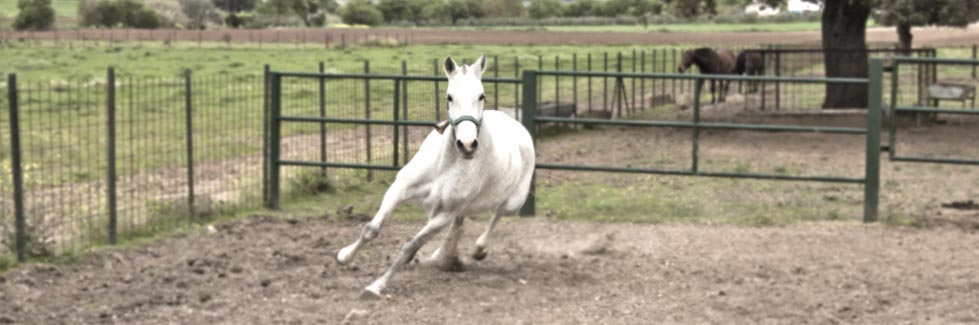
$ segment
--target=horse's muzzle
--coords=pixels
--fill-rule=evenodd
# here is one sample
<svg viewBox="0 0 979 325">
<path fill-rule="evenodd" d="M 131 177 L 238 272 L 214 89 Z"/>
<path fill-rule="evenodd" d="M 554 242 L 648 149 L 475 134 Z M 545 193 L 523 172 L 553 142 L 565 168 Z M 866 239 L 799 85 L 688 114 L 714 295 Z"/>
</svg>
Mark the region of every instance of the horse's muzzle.
<svg viewBox="0 0 979 325">
<path fill-rule="evenodd" d="M 478 140 L 473 139 L 471 143 L 466 143 L 461 140 L 456 140 L 455 144 L 457 149 L 458 149 L 464 159 L 472 159 L 478 147 Z"/>
</svg>

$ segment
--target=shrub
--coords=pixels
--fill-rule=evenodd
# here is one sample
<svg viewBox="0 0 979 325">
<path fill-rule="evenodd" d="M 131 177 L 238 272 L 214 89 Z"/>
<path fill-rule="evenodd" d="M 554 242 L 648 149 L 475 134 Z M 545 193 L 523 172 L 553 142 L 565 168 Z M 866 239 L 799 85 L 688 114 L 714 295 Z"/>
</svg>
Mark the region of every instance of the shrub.
<svg viewBox="0 0 979 325">
<path fill-rule="evenodd" d="M 382 13 L 368 0 L 353 0 L 341 9 L 340 15 L 344 23 L 351 24 L 360 24 L 373 26 L 382 23 L 384 18 Z"/>
<path fill-rule="evenodd" d="M 51 5 L 51 0 L 19 0 L 18 7 L 20 11 L 15 19 L 13 27 L 18 30 L 44 30 L 49 29 L 54 25 L 55 13 Z"/>
<path fill-rule="evenodd" d="M 136 0 L 83 0 L 79 2 L 79 11 L 80 23 L 84 26 L 89 26 L 114 27 L 119 26 L 150 29 L 161 27 L 162 21 L 157 12 L 145 6 L 143 3 Z"/>
<path fill-rule="evenodd" d="M 317 170 L 307 170 L 297 174 L 297 175 L 290 179 L 290 188 L 293 193 L 307 195 L 313 195 L 323 193 L 330 193 L 334 191 L 334 187 L 330 178 L 323 171 Z"/>
</svg>

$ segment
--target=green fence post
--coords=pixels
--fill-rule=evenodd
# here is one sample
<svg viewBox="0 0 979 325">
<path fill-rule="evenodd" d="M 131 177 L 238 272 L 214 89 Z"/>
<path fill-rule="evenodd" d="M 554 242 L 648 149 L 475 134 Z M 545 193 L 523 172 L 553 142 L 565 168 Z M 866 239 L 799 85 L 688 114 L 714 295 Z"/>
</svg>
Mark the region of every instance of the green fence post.
<svg viewBox="0 0 979 325">
<path fill-rule="evenodd" d="M 17 88 L 17 81 L 16 74 L 10 74 L 8 77 L 8 84 L 9 115 L 11 150 L 11 167 L 14 195 L 15 231 L 15 236 L 17 260 L 21 262 L 25 261 L 26 257 L 25 217 L 23 175 L 21 159 L 21 154 L 19 130 L 19 106 Z"/>
<path fill-rule="evenodd" d="M 270 130 L 269 145 L 269 203 L 268 208 L 273 209 L 279 209 L 280 173 L 280 156 L 281 136 L 280 132 L 281 102 L 281 75 L 274 73 L 270 73 L 270 99 L 269 112 L 270 116 L 269 121 Z"/>
<path fill-rule="evenodd" d="M 109 217 L 108 224 L 108 229 L 109 243 L 114 245 L 117 241 L 117 205 L 116 176 L 115 129 L 115 79 L 114 68 L 110 67 L 107 72 L 106 93 L 107 123 L 107 141 L 106 145 L 107 161 L 107 200 Z"/>
<path fill-rule="evenodd" d="M 892 76 L 891 81 L 891 94 L 890 105 L 891 113 L 889 119 L 888 158 L 893 159 L 896 153 L 896 138 L 897 116 L 895 108 L 899 103 L 898 97 L 899 93 L 898 86 L 899 88 L 899 63 L 895 60 L 892 64 L 891 71 Z"/>
<path fill-rule="evenodd" d="M 436 121 L 441 121 L 441 102 L 440 85 L 438 80 L 434 81 L 434 83 L 435 113 Z M 433 72 L 434 76 L 439 76 L 439 68 L 438 59 L 433 59 Z"/>
<path fill-rule="evenodd" d="M 972 59 L 975 60 L 979 59 L 979 45 L 975 44 L 972 47 Z M 972 77 L 973 79 L 977 79 L 977 65 L 973 64 L 972 67 Z"/>
<path fill-rule="evenodd" d="M 700 119 L 701 97 L 703 85 L 703 79 L 698 79 L 694 80 L 693 111 L 693 120 L 694 126 L 692 130 L 692 159 L 691 170 L 694 175 L 698 174 L 699 170 L 699 144 L 700 126 L 699 128 Z"/>
<path fill-rule="evenodd" d="M 325 123 L 319 123 L 320 129 L 320 149 L 320 162 L 327 163 L 327 129 Z M 318 78 L 319 84 L 319 114 L 321 118 L 326 118 L 325 97 L 326 92 L 325 87 L 325 83 L 326 79 L 323 77 Z M 324 62 L 320 61 L 318 67 L 320 75 L 321 74 L 325 73 L 325 67 Z M 321 171 L 326 176 L 327 168 L 322 166 Z"/>
<path fill-rule="evenodd" d="M 364 78 L 365 104 L 365 120 L 371 120 L 370 101 L 370 78 Z M 366 142 L 366 163 L 371 165 L 372 157 L 371 124 L 365 124 L 366 136 L 365 140 Z M 364 73 L 365 75 L 370 73 L 370 61 L 366 60 L 364 62 Z M 367 169 L 367 181 L 369 182 L 373 181 L 373 169 Z"/>
<path fill-rule="evenodd" d="M 193 142 L 193 127 L 192 118 L 193 104 L 192 89 L 192 74 L 190 69 L 185 71 L 185 106 L 186 116 L 185 125 L 186 129 L 187 163 L 188 198 L 189 223 L 193 223 L 196 215 L 195 210 L 194 177 Z"/>
<path fill-rule="evenodd" d="M 577 116 L 578 102 L 578 98 L 577 89 L 578 85 L 577 74 L 572 76 L 572 94 L 573 96 L 572 100 L 574 107 L 575 111 L 575 115 Z M 578 58 L 577 53 L 572 53 L 572 71 L 577 72 L 578 68 L 577 64 Z"/>
<path fill-rule="evenodd" d="M 640 109 L 644 110 L 646 106 L 645 78 L 640 78 Z M 640 72 L 646 73 L 646 50 L 642 50 L 640 56 Z M 653 55 L 655 59 L 655 51 L 652 51 Z M 653 87 L 655 90 L 655 85 Z"/>
<path fill-rule="evenodd" d="M 399 108 L 400 98 L 400 86 L 401 80 L 395 78 L 394 82 L 393 103 L 393 112 L 392 116 L 395 123 L 392 125 L 393 129 L 393 156 L 392 167 L 399 167 L 399 139 L 400 141 L 399 127 L 398 123 L 400 119 L 400 112 Z"/>
<path fill-rule="evenodd" d="M 522 123 L 533 139 L 536 140 L 536 119 L 537 93 L 537 71 L 524 71 L 522 76 L 523 100 Z M 535 190 L 536 192 L 535 180 L 532 180 L 531 186 L 526 200 L 519 213 L 522 216 L 533 216 L 535 213 Z"/>
<path fill-rule="evenodd" d="M 401 80 L 401 95 L 400 100 L 402 101 L 401 106 L 403 119 L 410 121 L 408 109 L 408 84 L 407 80 Z M 402 146 L 403 164 L 407 165 L 409 154 L 409 127 L 405 125 L 402 129 L 402 138 L 403 136 Z M 408 74 L 406 61 L 402 60 L 402 75 L 407 76 Z M 395 100 L 399 100 L 398 96 L 395 96 Z"/>
<path fill-rule="evenodd" d="M 263 126 L 262 173 L 262 189 L 263 201 L 267 207 L 272 205 L 269 196 L 269 190 L 270 186 L 269 177 L 269 152 L 270 148 L 269 144 L 270 140 L 270 126 L 269 105 L 270 99 L 269 97 L 270 67 L 267 63 L 263 69 Z"/>
<path fill-rule="evenodd" d="M 555 110 L 556 108 L 557 110 L 560 105 L 560 86 L 559 88 L 560 83 L 559 82 L 560 80 L 558 75 L 555 75 L 555 80 L 554 78 L 555 86 Z M 555 62 L 554 67 L 555 67 L 554 71 L 560 71 L 560 60 L 558 55 L 555 55 Z"/>
<path fill-rule="evenodd" d="M 869 105 L 867 114 L 866 161 L 864 209 L 864 222 L 875 222 L 878 218 L 880 167 L 880 140 L 881 118 L 883 63 L 881 59 L 873 59 L 870 61 L 869 82 Z"/>
</svg>

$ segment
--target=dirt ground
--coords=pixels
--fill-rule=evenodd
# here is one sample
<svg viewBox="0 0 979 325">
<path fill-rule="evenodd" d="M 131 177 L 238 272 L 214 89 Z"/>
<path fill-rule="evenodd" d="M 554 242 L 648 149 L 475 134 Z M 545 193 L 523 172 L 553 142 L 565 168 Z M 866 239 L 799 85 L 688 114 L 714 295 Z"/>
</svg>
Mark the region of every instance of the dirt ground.
<svg viewBox="0 0 979 325">
<path fill-rule="evenodd" d="M 354 323 L 395 324 L 705 323 L 979 323 L 979 274 L 979 234 L 955 228 L 912 229 L 850 223 L 811 223 L 779 228 L 690 225 L 601 224 L 551 221 L 547 219 L 505 219 L 498 230 L 488 259 L 477 263 L 466 257 L 466 271 L 446 274 L 421 263 L 410 264 L 394 278 L 382 301 L 360 301 L 358 292 L 387 267 L 401 243 L 421 227 L 419 223 L 392 222 L 351 266 L 338 266 L 331 256 L 359 233 L 361 221 L 316 218 L 284 219 L 253 217 L 136 248 L 102 251 L 71 265 L 29 265 L 0 276 L 0 323 L 235 324 L 338 324 L 351 313 Z M 461 247 L 464 257 L 486 222 L 482 219 L 468 223 Z M 425 258 L 435 245 L 429 245 L 419 254 Z"/>
</svg>

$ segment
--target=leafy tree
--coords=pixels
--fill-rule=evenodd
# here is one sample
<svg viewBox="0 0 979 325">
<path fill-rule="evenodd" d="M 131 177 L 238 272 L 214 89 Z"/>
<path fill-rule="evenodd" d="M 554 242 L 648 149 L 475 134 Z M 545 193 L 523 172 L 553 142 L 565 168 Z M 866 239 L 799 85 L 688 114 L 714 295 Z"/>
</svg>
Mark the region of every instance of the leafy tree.
<svg viewBox="0 0 979 325">
<path fill-rule="evenodd" d="M 251 11 L 255 9 L 256 4 L 256 0 L 214 0 L 213 2 L 216 7 L 224 11 L 229 13 L 234 14 L 245 11 Z"/>
<path fill-rule="evenodd" d="M 444 1 L 430 1 L 423 9 L 423 15 L 426 19 L 430 21 L 443 22 L 451 21 L 451 9 L 448 3 Z"/>
<path fill-rule="evenodd" d="M 522 0 L 486 0 L 481 2 L 483 7 L 487 15 L 493 17 L 523 17 L 525 9 Z M 590 1 L 592 0 L 585 0 Z"/>
<path fill-rule="evenodd" d="M 569 17 L 582 17 L 597 16 L 600 14 L 598 12 L 600 8 L 599 4 L 594 0 L 578 0 L 567 5 L 564 11 L 564 16 Z"/>
<path fill-rule="evenodd" d="M 204 29 L 208 20 L 214 18 L 217 13 L 216 8 L 211 0 L 180 0 L 182 11 L 189 20 L 188 27 L 194 29 Z"/>
<path fill-rule="evenodd" d="M 368 0 L 352 0 L 340 10 L 340 15 L 343 21 L 348 24 L 352 24 L 377 25 L 383 22 L 384 18 L 382 13 Z"/>
<path fill-rule="evenodd" d="M 532 0 L 527 9 L 528 13 L 532 18 L 539 19 L 562 16 L 563 6 L 559 0 Z"/>
<path fill-rule="evenodd" d="M 665 0 L 663 1 L 669 3 L 675 15 L 684 18 L 692 18 L 703 15 L 712 16 L 717 14 L 717 5 L 716 0 Z"/>
<path fill-rule="evenodd" d="M 122 26 L 136 28 L 158 28 L 162 23 L 162 19 L 158 13 L 141 2 L 134 0 L 89 0 L 79 2 L 79 15 L 81 19 L 81 25 L 86 26 L 92 26 L 111 27 Z"/>
<path fill-rule="evenodd" d="M 50 0 L 19 0 L 18 4 L 19 12 L 14 22 L 13 27 L 18 30 L 43 30 L 51 28 L 54 24 L 55 14 Z"/>
<path fill-rule="evenodd" d="M 896 26 L 899 39 L 899 47 L 904 50 L 911 50 L 913 40 L 912 27 L 937 25 L 944 26 L 965 27 L 972 22 L 979 20 L 979 1 L 971 0 L 879 0 L 878 6 L 882 9 L 875 12 L 875 17 L 879 23 L 889 26 Z"/>
</svg>

